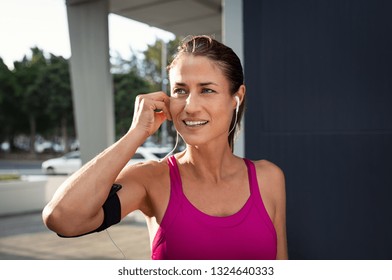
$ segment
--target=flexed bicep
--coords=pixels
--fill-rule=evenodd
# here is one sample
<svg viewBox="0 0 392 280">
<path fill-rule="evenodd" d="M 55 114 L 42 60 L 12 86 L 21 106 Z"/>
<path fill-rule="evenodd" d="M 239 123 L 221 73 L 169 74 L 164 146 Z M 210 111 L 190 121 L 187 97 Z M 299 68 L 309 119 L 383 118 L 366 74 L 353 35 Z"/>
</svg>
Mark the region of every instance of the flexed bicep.
<svg viewBox="0 0 392 280">
<path fill-rule="evenodd" d="M 130 213 L 136 210 L 140 210 L 144 212 L 148 211 L 148 195 L 146 189 L 144 185 L 143 178 L 145 178 L 143 164 L 137 164 L 139 165 L 128 166 L 121 172 L 115 182 L 123 187 L 118 191 L 118 195 L 121 207 L 121 219 L 128 215 Z"/>
</svg>

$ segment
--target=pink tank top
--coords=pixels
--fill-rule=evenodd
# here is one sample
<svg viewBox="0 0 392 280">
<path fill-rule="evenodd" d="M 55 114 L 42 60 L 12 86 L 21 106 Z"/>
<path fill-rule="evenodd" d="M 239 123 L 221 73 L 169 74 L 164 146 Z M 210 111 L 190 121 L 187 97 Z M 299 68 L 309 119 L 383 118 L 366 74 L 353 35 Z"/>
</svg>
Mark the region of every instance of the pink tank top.
<svg viewBox="0 0 392 280">
<path fill-rule="evenodd" d="M 244 159 L 248 172 L 250 191 L 250 196 L 243 207 L 235 214 L 223 217 L 211 216 L 200 211 L 187 199 L 183 192 L 181 179 L 175 156 L 170 156 L 168 162 L 170 171 L 171 189 L 170 197 L 167 209 L 152 244 L 152 260 L 159 260 L 200 260 L 204 259 L 225 260 L 231 259 L 235 260 L 248 259 L 246 260 L 276 259 L 277 241 L 275 229 L 271 220 L 266 211 L 260 194 L 254 165 L 252 161 Z"/>
</svg>

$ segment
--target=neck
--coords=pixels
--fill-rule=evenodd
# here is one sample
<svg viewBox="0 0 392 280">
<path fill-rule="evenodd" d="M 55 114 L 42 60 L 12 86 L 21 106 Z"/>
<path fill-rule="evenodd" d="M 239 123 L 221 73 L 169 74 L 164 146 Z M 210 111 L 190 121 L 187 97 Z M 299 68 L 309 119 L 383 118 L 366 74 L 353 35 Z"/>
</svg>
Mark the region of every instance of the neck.
<svg viewBox="0 0 392 280">
<path fill-rule="evenodd" d="M 221 181 L 233 168 L 233 160 L 238 158 L 232 153 L 229 143 L 228 145 L 215 146 L 217 145 L 201 146 L 190 146 L 188 145 L 186 150 L 178 156 L 178 161 L 185 169 L 186 167 L 187 172 L 191 172 L 194 176 L 200 180 L 207 180 L 217 182 Z"/>
</svg>

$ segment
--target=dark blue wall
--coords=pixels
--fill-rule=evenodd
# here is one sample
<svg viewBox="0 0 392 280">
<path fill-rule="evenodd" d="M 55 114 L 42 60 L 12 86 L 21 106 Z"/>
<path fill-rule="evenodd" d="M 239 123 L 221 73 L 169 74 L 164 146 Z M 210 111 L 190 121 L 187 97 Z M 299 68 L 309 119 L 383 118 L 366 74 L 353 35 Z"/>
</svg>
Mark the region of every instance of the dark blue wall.
<svg viewBox="0 0 392 280">
<path fill-rule="evenodd" d="M 287 188 L 287 216 L 289 255 L 291 259 L 392 259 L 392 19 L 392 1 L 370 0 L 262 0 L 256 1 L 244 0 L 244 16 L 245 72 L 248 100 L 245 126 L 246 132 L 246 156 L 252 159 L 265 158 L 279 165 L 285 171 Z"/>
</svg>

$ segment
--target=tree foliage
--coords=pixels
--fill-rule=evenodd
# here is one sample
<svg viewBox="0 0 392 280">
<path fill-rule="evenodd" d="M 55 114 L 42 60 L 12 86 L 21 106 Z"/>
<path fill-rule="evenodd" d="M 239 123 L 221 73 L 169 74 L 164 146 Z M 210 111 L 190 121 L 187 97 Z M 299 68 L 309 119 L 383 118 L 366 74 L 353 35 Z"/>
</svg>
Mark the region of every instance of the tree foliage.
<svg viewBox="0 0 392 280">
<path fill-rule="evenodd" d="M 162 81 L 161 77 L 162 63 L 162 40 L 158 40 L 153 44 L 148 46 L 147 50 L 143 52 L 144 57 L 143 64 L 143 74 L 146 79 L 153 85 L 154 85 L 156 90 L 160 90 Z M 167 52 L 166 67 L 171 62 L 173 57 L 177 50 L 179 43 L 179 39 L 175 39 L 166 43 Z"/>
<path fill-rule="evenodd" d="M 47 131 L 52 135 L 61 135 L 62 143 L 66 151 L 68 151 L 68 141 L 69 129 L 73 135 L 75 134 L 73 125 L 74 119 L 70 78 L 69 65 L 68 61 L 62 57 L 51 55 L 48 61 L 49 62 L 39 82 L 39 86 L 44 96 L 46 96 L 48 102 L 44 113 L 48 120 L 49 126 Z"/>
<path fill-rule="evenodd" d="M 72 91 L 70 78 L 69 61 L 63 57 L 47 54 L 41 49 L 33 47 L 30 55 L 24 56 L 22 60 L 14 62 L 14 68 L 10 70 L 0 57 L 0 143 L 7 140 L 12 144 L 14 137 L 20 134 L 29 135 L 31 143 L 36 143 L 36 135 L 41 135 L 50 140 L 62 139 L 64 147 L 68 147 L 67 142 L 69 135 L 75 136 L 74 116 L 72 98 Z M 128 130 L 132 122 L 134 101 L 137 95 L 161 89 L 161 53 L 162 41 L 157 41 L 153 44 L 148 46 L 147 50 L 142 53 L 143 58 L 132 55 L 128 60 L 118 55 L 112 57 L 112 68 L 115 108 L 116 136 L 120 137 Z M 174 40 L 167 43 L 167 59 L 169 64 L 178 44 L 178 40 Z M 30 149 L 34 153 L 34 145 L 30 145 Z"/>
<path fill-rule="evenodd" d="M 131 124 L 134 110 L 134 105 L 135 99 L 137 95 L 147 93 L 151 91 L 151 87 L 149 83 L 145 80 L 141 78 L 138 74 L 134 72 L 124 73 L 113 74 L 114 92 L 115 110 L 116 130 L 116 134 L 117 138 L 118 138 L 125 134 L 129 128 Z"/>
<path fill-rule="evenodd" d="M 2 107 L 1 120 L 4 125 L 0 133 L 0 140 L 9 140 L 12 144 L 12 138 L 18 134 L 26 134 L 30 135 L 30 143 L 36 143 L 36 137 L 38 134 L 56 136 L 67 141 L 67 130 L 73 130 L 73 115 L 68 61 L 62 57 L 51 55 L 46 55 L 43 50 L 35 47 L 31 49 L 31 56 L 26 56 L 20 61 L 14 62 L 14 68 L 12 71 L 2 63 L 0 66 L 0 74 L 6 81 L 1 83 L 0 95 L 0 99 L 4 100 Z M 30 144 L 30 150 L 34 153 L 34 145 Z"/>
<path fill-rule="evenodd" d="M 19 116 L 21 113 L 20 107 L 18 105 L 19 101 L 15 93 L 16 91 L 16 84 L 15 77 L 13 73 L 3 61 L 0 57 L 0 141 L 7 139 L 9 139 L 14 132 L 23 130 L 23 126 L 20 122 L 20 118 L 16 118 L 15 116 Z"/>
</svg>

